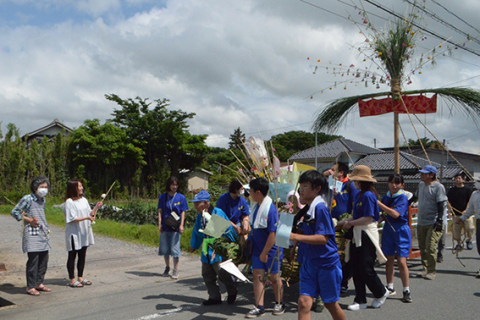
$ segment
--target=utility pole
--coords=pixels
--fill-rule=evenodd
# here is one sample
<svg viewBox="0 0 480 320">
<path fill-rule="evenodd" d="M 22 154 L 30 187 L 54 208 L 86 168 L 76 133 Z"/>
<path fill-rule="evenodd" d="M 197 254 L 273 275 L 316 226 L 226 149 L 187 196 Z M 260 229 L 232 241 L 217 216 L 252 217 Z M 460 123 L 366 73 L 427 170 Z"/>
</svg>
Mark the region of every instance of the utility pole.
<svg viewBox="0 0 480 320">
<path fill-rule="evenodd" d="M 315 166 L 316 170 L 318 170 L 317 155 L 317 131 L 315 131 Z"/>
<path fill-rule="evenodd" d="M 440 182 L 443 183 L 443 177 L 444 179 L 443 172 L 444 163 L 445 153 L 445 145 L 446 141 L 447 140 L 443 139 L 442 150 L 441 162 L 440 175 Z"/>
</svg>

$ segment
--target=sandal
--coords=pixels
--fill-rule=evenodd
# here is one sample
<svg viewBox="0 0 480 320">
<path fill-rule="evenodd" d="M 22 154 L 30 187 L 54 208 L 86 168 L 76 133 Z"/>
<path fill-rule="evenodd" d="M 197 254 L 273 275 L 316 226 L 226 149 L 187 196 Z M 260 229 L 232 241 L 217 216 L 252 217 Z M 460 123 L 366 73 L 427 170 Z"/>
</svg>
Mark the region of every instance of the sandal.
<svg viewBox="0 0 480 320">
<path fill-rule="evenodd" d="M 26 291 L 27 293 L 28 294 L 33 296 L 37 296 L 40 295 L 40 292 L 35 289 L 36 288 L 32 288 Z"/>
<path fill-rule="evenodd" d="M 73 282 L 75 283 L 70 283 L 69 286 L 73 288 L 82 288 L 83 286 L 83 284 L 78 281 Z"/>
<path fill-rule="evenodd" d="M 53 291 L 49 288 L 45 286 L 41 286 L 43 287 L 39 287 L 35 288 L 37 291 L 44 292 L 49 292 Z"/>
<path fill-rule="evenodd" d="M 92 285 L 92 282 L 88 280 L 85 279 L 81 281 L 81 284 L 86 285 Z"/>
</svg>

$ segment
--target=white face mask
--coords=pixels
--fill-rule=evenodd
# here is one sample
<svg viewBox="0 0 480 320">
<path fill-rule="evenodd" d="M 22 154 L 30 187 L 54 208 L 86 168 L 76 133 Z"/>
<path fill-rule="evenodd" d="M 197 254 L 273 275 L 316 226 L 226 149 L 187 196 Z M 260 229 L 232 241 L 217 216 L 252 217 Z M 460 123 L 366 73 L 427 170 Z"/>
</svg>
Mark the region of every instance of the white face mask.
<svg viewBox="0 0 480 320">
<path fill-rule="evenodd" d="M 480 182 L 475 182 L 474 187 L 475 185 L 475 189 L 480 190 Z"/>
<path fill-rule="evenodd" d="M 239 193 L 239 195 L 244 195 L 244 191 L 245 192 L 243 188 Z"/>
<path fill-rule="evenodd" d="M 37 191 L 37 195 L 42 198 L 46 196 L 48 193 L 48 188 L 38 188 Z"/>
</svg>

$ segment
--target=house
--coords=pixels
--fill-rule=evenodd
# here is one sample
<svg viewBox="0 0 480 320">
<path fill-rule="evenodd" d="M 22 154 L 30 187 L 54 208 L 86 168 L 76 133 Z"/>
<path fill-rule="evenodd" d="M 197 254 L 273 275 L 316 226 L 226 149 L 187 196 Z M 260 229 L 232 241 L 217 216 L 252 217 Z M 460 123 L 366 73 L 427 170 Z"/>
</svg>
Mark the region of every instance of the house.
<svg viewBox="0 0 480 320">
<path fill-rule="evenodd" d="M 411 146 L 409 151 L 408 147 L 401 147 L 400 150 L 406 152 L 411 153 L 416 156 L 427 160 L 427 155 L 430 160 L 446 167 L 451 167 L 460 166 L 466 169 L 472 176 L 476 177 L 480 177 L 480 155 L 456 151 L 452 151 L 446 152 L 445 150 L 433 148 L 427 148 L 424 152 L 421 146 Z M 387 151 L 393 151 L 393 148 L 382 148 L 382 150 Z M 442 175 L 439 169 L 439 177 Z M 445 176 L 448 177 L 448 174 Z"/>
<path fill-rule="evenodd" d="M 388 191 L 387 186 L 388 177 L 394 173 L 394 153 L 393 148 L 380 149 L 372 148 L 350 140 L 341 138 L 317 146 L 316 150 L 318 167 L 321 170 L 329 168 L 336 162 L 343 162 L 348 163 L 351 168 L 357 165 L 366 165 L 372 170 L 372 174 L 378 182 L 377 189 L 382 195 Z M 400 152 L 400 172 L 404 177 L 406 184 L 406 190 L 415 191 L 420 181 L 420 175 L 417 171 L 429 163 L 421 148 L 422 153 L 412 151 L 412 155 L 407 148 L 403 148 Z M 437 167 L 438 172 L 437 177 L 445 185 L 447 189 L 453 184 L 453 177 L 458 173 L 463 171 L 463 168 L 455 162 L 441 161 L 441 150 L 428 149 L 428 152 L 431 164 Z M 315 147 L 297 153 L 290 157 L 288 161 L 294 161 L 311 165 L 315 163 Z M 462 159 L 466 168 L 474 168 L 480 165 L 480 156 L 473 155 L 455 152 L 451 152 L 458 160 Z M 474 171 L 469 171 L 473 174 Z"/>
<path fill-rule="evenodd" d="M 188 192 L 201 189 L 206 190 L 208 190 L 209 184 L 209 177 L 213 175 L 213 173 L 208 171 L 204 169 L 199 169 L 191 172 L 190 170 L 185 169 L 180 171 L 181 174 L 186 174 L 186 179 L 188 183 Z"/>
<path fill-rule="evenodd" d="M 296 162 L 312 166 L 315 166 L 315 158 L 317 158 L 317 169 L 321 170 L 330 168 L 337 162 L 344 162 L 352 165 L 367 155 L 381 153 L 385 151 L 364 145 L 348 139 L 340 138 L 296 153 L 289 158 L 289 163 Z"/>
<path fill-rule="evenodd" d="M 47 125 L 41 128 L 26 134 L 21 138 L 26 142 L 27 148 L 33 140 L 36 140 L 40 143 L 45 136 L 50 140 L 54 138 L 58 133 L 62 133 L 65 136 L 71 133 L 73 130 L 63 124 L 57 119 L 54 119 L 54 121 Z"/>
</svg>

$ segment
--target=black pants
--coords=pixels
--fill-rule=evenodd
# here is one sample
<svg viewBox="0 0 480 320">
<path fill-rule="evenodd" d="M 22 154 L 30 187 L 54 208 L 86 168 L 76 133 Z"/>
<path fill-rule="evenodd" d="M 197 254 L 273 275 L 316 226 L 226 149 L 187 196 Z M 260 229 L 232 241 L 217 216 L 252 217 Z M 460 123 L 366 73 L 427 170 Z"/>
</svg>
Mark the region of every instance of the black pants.
<svg viewBox="0 0 480 320">
<path fill-rule="evenodd" d="M 364 304 L 367 303 L 366 296 L 366 286 L 372 292 L 375 298 L 380 298 L 386 293 L 386 289 L 379 278 L 374 268 L 376 257 L 376 249 L 372 242 L 366 233 L 362 231 L 362 246 L 357 248 L 355 244 L 351 243 L 351 248 L 350 253 L 351 257 L 349 262 L 351 266 L 355 288 L 356 296 L 354 301 L 360 304 Z"/>
<path fill-rule="evenodd" d="M 221 300 L 221 296 L 220 289 L 217 282 L 217 277 L 225 286 L 227 290 L 229 296 L 237 294 L 237 289 L 231 275 L 225 270 L 221 269 L 218 262 L 212 264 L 202 263 L 202 276 L 206 285 L 209 297 L 209 299 L 217 300 Z"/>
<path fill-rule="evenodd" d="M 47 270 L 48 261 L 49 257 L 49 251 L 44 251 L 42 252 L 27 252 L 28 258 L 26 265 L 26 269 L 27 289 L 35 288 L 36 287 L 44 282 L 44 278 Z"/>
<path fill-rule="evenodd" d="M 342 267 L 342 280 L 341 287 L 348 287 L 348 282 L 352 276 L 351 263 L 351 259 L 349 262 L 345 262 L 343 266 Z"/>
<path fill-rule="evenodd" d="M 85 264 L 87 247 L 83 247 L 79 250 L 76 250 L 74 243 L 73 237 L 72 235 L 71 241 L 72 247 L 72 251 L 68 251 L 67 269 L 69 276 L 70 279 L 74 279 L 75 277 L 74 273 L 75 261 L 77 255 L 78 255 L 78 259 L 77 266 L 78 277 L 83 277 L 83 275 Z"/>
</svg>

